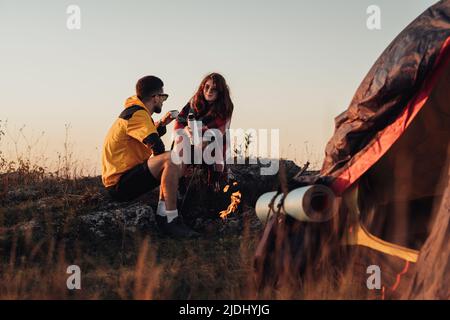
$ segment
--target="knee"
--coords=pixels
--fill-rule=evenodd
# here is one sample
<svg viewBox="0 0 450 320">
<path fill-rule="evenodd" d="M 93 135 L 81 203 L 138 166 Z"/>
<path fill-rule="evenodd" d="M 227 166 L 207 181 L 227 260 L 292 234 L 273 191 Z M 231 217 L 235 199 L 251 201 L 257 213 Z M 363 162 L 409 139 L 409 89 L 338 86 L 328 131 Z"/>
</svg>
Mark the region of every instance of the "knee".
<svg viewBox="0 0 450 320">
<path fill-rule="evenodd" d="M 171 159 L 170 152 L 165 152 L 159 155 L 158 156 L 160 160 L 159 160 L 163 167 L 166 167 L 171 161 Z"/>
<path fill-rule="evenodd" d="M 180 166 L 173 161 L 172 160 L 170 154 L 170 152 L 167 152 L 169 153 L 165 154 L 164 162 L 164 166 L 166 169 L 173 170 L 178 170 L 178 169 Z"/>
</svg>

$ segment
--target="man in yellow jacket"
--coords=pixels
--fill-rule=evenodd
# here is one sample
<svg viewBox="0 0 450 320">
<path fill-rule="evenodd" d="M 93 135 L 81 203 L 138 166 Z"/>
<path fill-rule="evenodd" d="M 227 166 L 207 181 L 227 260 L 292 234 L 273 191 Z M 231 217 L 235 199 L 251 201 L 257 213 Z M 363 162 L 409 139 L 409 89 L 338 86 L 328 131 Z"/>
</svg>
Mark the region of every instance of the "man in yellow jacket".
<svg viewBox="0 0 450 320">
<path fill-rule="evenodd" d="M 163 103 L 169 96 L 164 93 L 162 80 L 154 76 L 146 76 L 137 81 L 136 88 L 136 95 L 126 99 L 125 107 L 110 129 L 105 139 L 102 155 L 102 181 L 112 198 L 118 201 L 129 201 L 151 190 L 160 185 L 160 198 L 157 211 L 156 220 L 160 230 L 171 236 L 181 238 L 198 236 L 198 234 L 186 226 L 178 215 L 177 204 L 177 196 L 178 182 L 183 173 L 183 167 L 172 162 L 170 152 L 166 152 L 164 144 L 160 137 L 166 133 L 166 127 L 173 119 L 168 112 L 159 122 L 155 123 L 151 117 L 153 113 L 161 113 Z"/>
</svg>

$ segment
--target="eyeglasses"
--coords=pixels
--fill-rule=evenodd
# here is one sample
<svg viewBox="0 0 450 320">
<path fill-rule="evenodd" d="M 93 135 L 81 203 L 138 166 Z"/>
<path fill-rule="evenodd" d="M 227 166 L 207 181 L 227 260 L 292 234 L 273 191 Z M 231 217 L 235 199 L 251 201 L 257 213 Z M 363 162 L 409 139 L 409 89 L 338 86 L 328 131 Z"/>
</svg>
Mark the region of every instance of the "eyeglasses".
<svg viewBox="0 0 450 320">
<path fill-rule="evenodd" d="M 217 92 L 218 90 L 216 86 L 211 86 L 207 84 L 206 84 L 204 88 L 205 91 L 211 90 L 209 91 Z"/>
<path fill-rule="evenodd" d="M 157 96 L 161 97 L 163 101 L 166 101 L 167 100 L 169 95 L 167 94 L 156 94 L 152 96 Z"/>
</svg>

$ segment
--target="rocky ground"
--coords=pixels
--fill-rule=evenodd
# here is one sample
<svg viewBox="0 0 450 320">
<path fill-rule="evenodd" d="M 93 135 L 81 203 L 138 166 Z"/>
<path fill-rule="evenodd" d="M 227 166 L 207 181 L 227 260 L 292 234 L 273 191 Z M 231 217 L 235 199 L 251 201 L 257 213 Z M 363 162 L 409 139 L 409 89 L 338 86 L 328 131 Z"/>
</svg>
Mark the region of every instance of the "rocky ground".
<svg viewBox="0 0 450 320">
<path fill-rule="evenodd" d="M 71 181 L 48 179 L 29 184 L 17 183 L 12 176 L 13 186 L 2 191 L 1 207 L 2 239 L 8 236 L 10 230 L 25 231 L 31 229 L 38 234 L 49 227 L 56 231 L 64 231 L 64 236 L 81 240 L 111 241 L 123 233 L 158 234 L 155 222 L 155 211 L 158 199 L 158 189 L 131 202 L 116 202 L 111 199 L 102 186 L 100 177 L 84 178 Z M 187 192 L 178 197 L 186 222 L 205 236 L 217 236 L 225 234 L 238 234 L 244 229 L 244 222 L 248 223 L 251 230 L 260 230 L 261 225 L 254 213 L 253 208 L 258 196 L 268 191 L 276 190 L 279 184 L 278 176 L 260 176 L 260 165 L 239 166 L 234 164 L 231 168 L 237 184 L 226 193 L 216 192 L 206 186 L 206 172 L 201 169 L 197 171 L 191 183 L 186 179 Z M 231 192 L 239 190 L 243 196 L 237 212 L 230 215 L 224 220 L 219 218 L 219 212 L 227 208 Z M 291 161 L 284 161 L 284 166 L 287 176 L 292 177 L 301 169 Z M 77 228 L 67 228 L 69 224 Z"/>
<path fill-rule="evenodd" d="M 289 181 L 302 170 L 293 161 L 282 161 L 278 176 L 261 176 L 259 165 L 231 166 L 237 184 L 227 192 L 215 192 L 206 186 L 206 172 L 197 171 L 183 198 L 179 202 L 185 221 L 202 235 L 199 239 L 181 241 L 165 237 L 158 232 L 155 222 L 155 210 L 158 199 L 158 189 L 128 203 L 120 203 L 111 200 L 102 187 L 100 177 L 76 179 L 64 179 L 46 176 L 41 172 L 16 172 L 0 176 L 0 299 L 178 299 L 238 299 L 275 298 L 292 299 L 305 298 L 326 299 L 347 298 L 366 299 L 431 298 L 448 299 L 448 227 L 449 223 L 448 190 L 434 228 L 417 265 L 405 265 L 405 261 L 360 247 L 356 249 L 351 258 L 347 255 L 333 261 L 333 252 L 340 248 L 339 241 L 331 241 L 329 247 L 320 247 L 319 257 L 330 259 L 322 270 L 309 258 L 299 260 L 311 267 L 313 275 L 299 280 L 298 265 L 276 257 L 279 252 L 292 256 L 301 256 L 304 248 L 311 249 L 307 242 L 317 236 L 317 230 L 302 226 L 289 237 L 290 244 L 274 252 L 269 264 L 265 263 L 265 275 L 276 270 L 277 282 L 261 290 L 255 270 L 255 253 L 264 228 L 255 215 L 254 206 L 259 195 L 279 188 L 282 181 Z M 366 286 L 368 265 L 382 265 L 383 290 L 369 291 Z M 66 286 L 68 265 L 78 265 L 82 272 L 82 290 L 69 291 Z M 230 194 L 238 190 L 242 193 L 242 200 L 236 211 L 223 220 L 218 214 L 230 204 Z M 306 180 L 314 174 L 306 171 Z M 343 274 L 336 274 L 334 270 L 343 270 Z M 301 290 L 294 283 L 301 283 Z M 402 280 L 398 286 L 399 276 Z"/>
<path fill-rule="evenodd" d="M 238 298 L 252 295 L 252 257 L 262 226 L 252 209 L 259 194 L 278 188 L 279 176 L 260 176 L 260 165 L 236 166 L 231 167 L 238 185 L 227 193 L 216 193 L 205 187 L 205 172 L 197 171 L 189 187 L 184 201 L 180 200 L 185 221 L 202 234 L 199 239 L 186 241 L 173 240 L 160 235 L 155 224 L 155 212 L 158 196 L 158 189 L 130 203 L 120 203 L 111 200 L 102 187 L 100 177 L 71 180 L 42 177 L 31 177 L 20 174 L 11 174 L 2 177 L 0 217 L 0 240 L 1 270 L 0 297 L 59 297 L 62 293 L 81 298 L 127 298 L 138 297 L 175 298 Z M 85 272 L 84 290 L 66 293 L 64 281 L 56 282 L 58 278 L 65 279 L 64 266 L 77 263 Z M 238 190 L 242 193 L 242 200 L 237 211 L 222 221 L 218 213 L 228 207 L 230 192 Z M 289 160 L 282 163 L 282 171 L 290 178 L 301 169 Z M 144 270 L 156 270 L 142 286 L 148 288 L 141 293 L 135 284 L 143 279 Z M 138 269 L 143 256 L 146 263 L 152 263 L 150 268 Z"/>
</svg>

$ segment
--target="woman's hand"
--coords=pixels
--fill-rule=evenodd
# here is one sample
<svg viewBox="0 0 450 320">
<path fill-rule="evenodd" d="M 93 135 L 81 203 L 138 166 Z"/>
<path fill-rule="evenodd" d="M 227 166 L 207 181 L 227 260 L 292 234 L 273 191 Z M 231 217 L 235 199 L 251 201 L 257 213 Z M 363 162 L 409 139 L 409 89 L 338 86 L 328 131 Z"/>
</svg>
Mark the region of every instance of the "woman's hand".
<svg viewBox="0 0 450 320">
<path fill-rule="evenodd" d="M 185 132 L 190 139 L 192 139 L 193 135 L 191 128 L 189 126 L 185 126 L 184 129 Z"/>
</svg>

